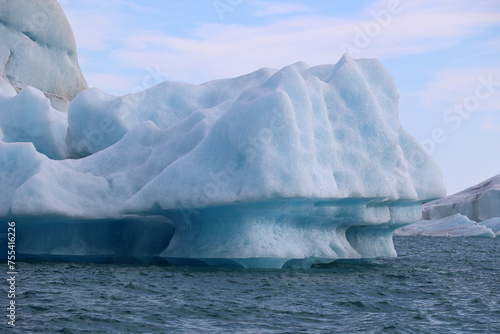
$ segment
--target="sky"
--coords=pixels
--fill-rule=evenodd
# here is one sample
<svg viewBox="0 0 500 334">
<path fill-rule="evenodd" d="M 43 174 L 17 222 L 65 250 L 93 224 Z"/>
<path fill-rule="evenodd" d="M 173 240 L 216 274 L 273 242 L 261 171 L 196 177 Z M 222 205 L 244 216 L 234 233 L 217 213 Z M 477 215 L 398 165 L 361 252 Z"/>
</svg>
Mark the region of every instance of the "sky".
<svg viewBox="0 0 500 334">
<path fill-rule="evenodd" d="M 394 77 L 400 96 L 399 116 L 403 127 L 419 141 L 441 167 L 448 194 L 455 193 L 500 173 L 500 0 L 387 0 L 377 1 L 285 0 L 281 1 L 245 0 L 152 0 L 148 1 L 128 0 L 59 0 L 71 24 L 76 40 L 80 65 L 89 85 L 117 95 L 134 93 L 166 80 L 197 84 L 216 79 L 239 76 L 263 67 L 280 68 L 302 60 L 310 66 L 336 63 L 347 50 L 353 58 L 378 58 Z"/>
</svg>

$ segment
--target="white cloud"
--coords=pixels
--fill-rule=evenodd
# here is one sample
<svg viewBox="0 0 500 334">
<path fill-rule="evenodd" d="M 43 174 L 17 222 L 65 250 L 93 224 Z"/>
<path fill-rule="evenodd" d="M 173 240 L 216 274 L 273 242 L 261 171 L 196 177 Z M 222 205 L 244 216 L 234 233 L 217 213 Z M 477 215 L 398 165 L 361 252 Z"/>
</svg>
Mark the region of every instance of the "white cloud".
<svg viewBox="0 0 500 334">
<path fill-rule="evenodd" d="M 387 9 L 386 1 L 380 1 L 369 6 L 354 19 L 336 17 L 334 13 L 312 14 L 305 5 L 277 2 L 253 1 L 259 15 L 269 15 L 289 13 L 297 14 L 290 18 L 279 17 L 260 25 L 250 25 L 215 23 L 200 23 L 193 25 L 194 29 L 180 37 L 158 29 L 152 30 L 132 25 L 116 6 L 134 6 L 132 1 L 114 0 L 106 3 L 91 0 L 96 7 L 92 10 L 72 8 L 67 13 L 76 35 L 79 50 L 100 51 L 108 52 L 107 59 L 124 68 L 144 69 L 157 66 L 169 72 L 171 79 L 197 83 L 221 77 L 235 76 L 263 67 L 281 67 L 300 60 L 312 65 L 336 62 L 342 54 L 342 43 L 354 45 L 357 31 L 364 31 L 378 22 L 373 15 Z M 480 29 L 500 24 L 500 11 L 492 4 L 487 8 L 488 1 L 478 1 L 473 11 L 466 2 L 445 0 L 438 2 L 425 0 L 417 2 L 402 2 L 401 13 L 391 15 L 390 24 L 381 28 L 380 32 L 370 37 L 367 47 L 360 47 L 355 57 L 376 57 L 382 59 L 427 52 L 444 48 L 473 35 Z"/>
<path fill-rule="evenodd" d="M 433 80 L 428 83 L 423 91 L 417 93 L 425 106 L 429 107 L 438 105 L 444 101 L 451 108 L 455 104 L 463 104 L 466 99 L 470 97 L 476 97 L 478 87 L 484 87 L 479 89 L 479 95 L 478 99 L 479 103 L 477 110 L 500 110 L 500 67 L 485 67 L 481 68 L 474 68 L 466 69 L 460 68 L 440 71 L 433 76 Z M 490 82 L 489 89 L 484 86 L 483 82 Z"/>
<path fill-rule="evenodd" d="M 90 88 L 91 87 L 96 87 L 108 93 L 113 94 L 120 95 L 132 92 L 131 88 L 137 85 L 137 78 L 129 76 L 111 74 L 107 73 L 86 73 L 85 77 Z"/>
<path fill-rule="evenodd" d="M 500 125 L 499 125 L 491 118 L 487 120 L 483 123 L 483 129 L 487 131 L 500 131 Z"/>
<path fill-rule="evenodd" d="M 355 45 L 356 28 L 362 29 L 375 19 L 351 21 L 333 17 L 308 15 L 285 20 L 278 20 L 264 26 L 245 26 L 233 24 L 202 24 L 192 34 L 190 38 L 170 36 L 161 32 L 138 32 L 124 41 L 123 47 L 113 52 L 113 59 L 122 62 L 124 66 L 142 67 L 156 65 L 167 67 L 176 79 L 197 82 L 222 76 L 233 76 L 266 66 L 281 67 L 300 60 L 312 65 L 336 62 L 343 52 L 341 47 L 342 43 Z M 479 27 L 500 23 L 500 13 L 436 13 L 432 14 L 403 12 L 398 16 L 394 16 L 390 25 L 382 29 L 380 34 L 370 39 L 370 44 L 365 48 L 361 48 L 356 57 L 373 57 L 382 58 L 421 53 L 442 48 L 455 42 L 454 40 L 466 37 Z"/>
<path fill-rule="evenodd" d="M 84 2 L 75 2 L 68 0 L 59 0 L 60 3 L 70 23 L 75 36 L 78 48 L 93 51 L 101 51 L 108 50 L 121 43 L 134 31 L 140 30 L 136 26 L 130 24 L 131 18 L 130 14 L 126 14 L 126 9 L 136 13 L 150 13 L 155 9 L 139 5 L 132 1 L 120 0 L 109 0 L 105 1 L 95 0 L 88 0 Z"/>
<path fill-rule="evenodd" d="M 310 11 L 309 7 L 302 5 L 287 3 L 267 1 L 251 1 L 251 4 L 259 8 L 254 15 L 259 16 L 266 16 L 287 14 L 298 13 L 304 13 Z"/>
<path fill-rule="evenodd" d="M 110 48 L 112 44 L 112 36 L 117 36 L 117 34 L 120 30 L 120 26 L 109 15 L 93 10 L 70 10 L 65 13 L 71 23 L 77 45 L 79 49 L 84 49 L 94 51 L 106 50 Z M 89 20 L 83 20 L 80 18 L 91 18 L 91 24 L 89 24 Z"/>
<path fill-rule="evenodd" d="M 341 32 L 320 22 L 322 18 L 314 19 L 310 18 L 298 22 L 294 21 L 282 22 L 271 28 L 267 27 L 246 27 L 235 25 L 230 26 L 221 24 L 205 24 L 192 34 L 192 38 L 183 38 L 167 35 L 157 31 L 137 33 L 126 40 L 122 48 L 115 50 L 112 54 L 113 59 L 122 63 L 126 67 L 143 68 L 147 66 L 158 66 L 169 71 L 176 80 L 199 82 L 220 77 L 242 74 L 265 66 L 280 67 L 299 60 L 304 60 L 313 63 L 336 61 L 341 54 L 335 43 L 319 43 L 320 38 L 324 41 L 341 37 Z M 312 39 L 308 34 L 315 30 L 317 36 Z M 309 49 L 308 53 L 299 52 L 300 47 Z M 293 46 L 294 42 L 301 44 Z M 304 31 L 305 26 L 309 28 Z"/>
<path fill-rule="evenodd" d="M 420 10 L 414 9 L 404 9 L 401 13 L 392 15 L 389 24 L 385 27 L 380 26 L 379 33 L 373 34 L 378 31 L 372 28 L 377 26 L 377 20 L 373 17 L 360 22 L 355 22 L 351 24 L 353 32 L 348 35 L 352 38 L 344 41 L 360 49 L 361 53 L 379 57 L 396 57 L 404 55 L 421 53 L 441 49 L 452 45 L 466 38 L 474 35 L 478 29 L 500 24 L 500 13 L 478 12 L 437 12 L 429 13 L 422 7 Z M 369 44 L 365 48 L 363 43 L 356 43 L 357 36 L 363 36 L 368 37 Z M 370 33 L 375 36 L 370 38 Z"/>
</svg>

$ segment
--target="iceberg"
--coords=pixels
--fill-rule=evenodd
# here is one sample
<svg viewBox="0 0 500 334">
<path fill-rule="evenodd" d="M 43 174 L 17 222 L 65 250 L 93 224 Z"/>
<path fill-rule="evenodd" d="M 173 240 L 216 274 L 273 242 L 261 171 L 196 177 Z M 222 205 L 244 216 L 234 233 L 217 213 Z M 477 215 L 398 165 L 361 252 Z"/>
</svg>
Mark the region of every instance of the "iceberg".
<svg viewBox="0 0 500 334">
<path fill-rule="evenodd" d="M 421 203 L 445 196 L 445 190 L 440 169 L 419 144 L 401 126 L 398 119 L 398 95 L 394 80 L 377 59 L 354 60 L 347 53 L 336 64 L 310 67 L 301 62 L 279 69 L 264 69 L 236 78 L 218 80 L 199 85 L 165 82 L 137 94 L 115 97 L 95 88 L 83 90 L 70 101 L 67 114 L 54 109 L 40 88 L 27 86 L 18 92 L 10 81 L 0 80 L 0 127 L 3 131 L 0 146 L 0 216 L 3 221 L 16 221 L 18 256 L 51 259 L 94 261 L 149 261 L 156 258 L 176 265 L 192 264 L 254 268 L 306 267 L 339 259 L 352 259 L 396 256 L 392 238 L 395 229 L 422 219 Z"/>
<path fill-rule="evenodd" d="M 290 261 L 302 260 L 307 264 L 345 258 L 367 258 L 396 255 L 392 242 L 393 230 L 421 219 L 421 202 L 440 197 L 445 193 L 439 168 L 408 133 L 403 130 L 398 121 L 398 96 L 392 77 L 377 60 L 353 60 L 346 54 L 337 64 L 312 67 L 299 63 L 277 70 L 262 70 L 244 77 L 206 83 L 202 87 L 183 85 L 180 93 L 175 92 L 173 83 L 163 83 L 140 94 L 136 101 L 154 104 L 155 100 L 174 95 L 164 100 L 165 107 L 158 116 L 145 105 L 135 113 L 120 113 L 126 98 L 112 98 L 95 89 L 84 91 L 72 101 L 69 108 L 67 142 L 70 135 L 72 117 L 81 118 L 84 110 L 90 110 L 87 123 L 97 125 L 92 134 L 103 142 L 103 147 L 82 159 L 52 160 L 31 142 L 0 143 L 0 170 L 9 183 L 1 184 L 0 216 L 24 221 L 27 230 L 31 218 L 50 226 L 54 221 L 79 222 L 74 228 L 89 220 L 105 222 L 102 227 L 124 219 L 157 222 L 160 215 L 166 230 L 175 232 L 161 253 L 148 253 L 148 256 L 160 256 L 172 263 L 185 263 L 194 260 L 213 265 L 230 265 L 246 267 L 281 267 Z M 52 254 L 63 247 L 69 255 L 71 247 L 58 245 L 67 237 L 47 238 L 51 242 L 32 254 Z M 185 95 L 194 107 L 179 112 L 168 103 L 182 106 Z M 73 250 L 79 254 L 83 253 L 81 237 Z M 188 92 L 191 88 L 195 91 L 206 90 L 207 95 Z M 106 107 L 89 109 L 89 100 L 95 105 Z M 44 98 L 39 95 L 27 105 L 35 100 L 42 104 Z M 121 136 L 112 137 L 115 129 Z M 27 255 L 31 247 L 23 246 Z M 90 140 L 82 134 L 80 140 Z"/>
<path fill-rule="evenodd" d="M 497 218 L 492 218 L 479 223 L 481 225 L 486 227 L 487 228 L 491 229 L 494 234 L 495 232 L 495 236 L 499 236 L 500 234 L 500 217 L 495 217 Z"/>
<path fill-rule="evenodd" d="M 442 218 L 459 213 L 467 217 L 471 220 L 480 222 L 492 218 L 500 217 L 500 175 L 497 175 L 479 184 L 464 190 L 456 194 L 448 196 L 442 199 L 430 202 L 423 205 L 423 219 L 437 219 Z"/>
<path fill-rule="evenodd" d="M 476 222 L 469 220 L 467 217 L 460 214 L 456 214 L 444 218 L 433 220 L 423 220 L 418 222 L 401 228 L 396 231 L 395 234 L 401 236 L 423 236 L 446 237 L 477 237 L 494 238 L 496 234 L 488 225 L 479 224 Z"/>
<path fill-rule="evenodd" d="M 431 236 L 468 237 L 472 236 L 487 237 L 494 237 L 500 235 L 500 174 L 477 185 L 464 190 L 456 194 L 448 196 L 444 198 L 426 203 L 422 206 L 423 216 L 424 220 L 402 228 L 396 231 L 396 235 L 412 236 L 416 235 Z"/>
</svg>

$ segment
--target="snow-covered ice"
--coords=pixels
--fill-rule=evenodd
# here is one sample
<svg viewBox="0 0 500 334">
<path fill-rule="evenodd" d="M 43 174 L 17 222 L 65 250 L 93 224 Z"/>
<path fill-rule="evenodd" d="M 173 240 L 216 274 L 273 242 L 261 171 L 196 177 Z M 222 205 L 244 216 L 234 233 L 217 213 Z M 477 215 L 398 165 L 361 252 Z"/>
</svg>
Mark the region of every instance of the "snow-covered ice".
<svg viewBox="0 0 500 334">
<path fill-rule="evenodd" d="M 68 157 L 67 148 L 65 141 L 67 129 L 67 113 L 59 111 L 51 107 L 50 101 L 46 98 L 42 92 L 32 87 L 28 86 L 23 89 L 16 95 L 13 89 L 5 88 L 5 94 L 0 94 L 0 127 L 3 134 L 2 142 L 28 142 L 33 143 L 38 152 L 44 154 L 53 159 L 64 159 Z M 7 87 L 9 85 L 4 79 L 0 77 L 0 86 Z"/>
<path fill-rule="evenodd" d="M 336 64 L 311 67 L 299 62 L 281 69 L 263 69 L 237 78 L 212 81 L 201 85 L 166 82 L 136 94 L 116 97 L 95 89 L 84 90 L 71 101 L 67 114 L 54 109 L 45 95 L 30 82 L 18 94 L 9 81 L 0 79 L 0 195 L 0 218 L 17 221 L 16 230 L 21 236 L 16 247 L 23 256 L 91 260 L 162 257 L 175 264 L 195 263 L 252 267 L 308 266 L 316 262 L 328 262 L 341 258 L 370 258 L 396 255 L 392 241 L 394 229 L 421 219 L 421 203 L 444 196 L 445 190 L 440 170 L 433 160 L 401 126 L 398 119 L 398 94 L 393 79 L 377 59 L 354 60 L 347 54 Z M 79 87 L 64 97 L 69 99 L 81 88 L 79 75 L 71 75 L 37 87 L 44 91 L 49 86 Z M 39 58 L 53 72 L 52 65 L 69 63 L 52 55 Z M 33 33 L 35 44 L 42 37 L 52 41 L 54 31 L 49 29 L 41 37 Z M 0 70 L 5 79 L 27 70 L 18 66 L 12 75 Z M 68 31 L 57 33 L 69 40 Z"/>
<path fill-rule="evenodd" d="M 212 109 L 211 114 L 224 108 L 223 103 L 230 103 L 245 89 L 261 85 L 277 71 L 272 69 L 261 69 L 261 70 L 236 78 L 213 81 L 202 85 L 194 85 L 178 82 L 164 82 L 152 88 L 135 94 L 131 94 L 119 97 L 108 94 L 96 88 L 89 89 L 78 95 L 69 112 L 69 125 L 67 137 L 67 143 L 70 157 L 75 158 L 87 156 L 112 145 L 122 138 L 124 134 L 143 122 L 151 121 L 161 129 L 166 129 L 180 122 L 195 111 Z"/>
<path fill-rule="evenodd" d="M 0 75 L 7 79 L 17 90 L 31 85 L 44 92 L 51 100 L 54 106 L 60 109 L 65 109 L 68 103 L 81 91 L 87 88 L 87 84 L 80 70 L 77 57 L 75 40 L 69 23 L 57 0 L 34 1 L 30 0 L 0 0 Z"/>
</svg>

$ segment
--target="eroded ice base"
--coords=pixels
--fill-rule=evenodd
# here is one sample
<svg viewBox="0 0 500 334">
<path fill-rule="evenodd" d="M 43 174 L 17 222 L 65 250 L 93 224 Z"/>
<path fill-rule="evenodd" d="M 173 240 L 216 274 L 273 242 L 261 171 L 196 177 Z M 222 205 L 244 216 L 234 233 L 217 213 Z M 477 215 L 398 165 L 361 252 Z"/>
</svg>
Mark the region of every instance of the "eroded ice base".
<svg viewBox="0 0 500 334">
<path fill-rule="evenodd" d="M 340 259 L 365 259 L 396 256 L 392 238 L 394 230 L 421 217 L 420 202 L 386 201 L 379 199 L 345 199 L 324 201 L 302 200 L 286 200 L 207 207 L 202 209 L 182 209 L 162 211 L 161 215 L 143 216 L 129 216 L 118 219 L 96 220 L 54 217 L 16 217 L 16 253 L 19 259 L 32 259 L 110 263 L 145 262 L 166 262 L 174 265 L 217 266 L 243 268 L 309 268 L 316 264 L 327 263 Z M 0 244 L 6 243 L 6 236 L 1 236 Z"/>
<path fill-rule="evenodd" d="M 307 267 L 319 263 L 327 263 L 339 259 L 349 259 L 387 257 L 396 257 L 392 238 L 394 229 L 421 218 L 420 203 L 410 202 L 400 202 L 363 199 L 329 201 L 293 200 L 238 204 L 197 209 L 184 209 L 165 211 L 161 213 L 173 221 L 176 229 L 168 248 L 160 255 L 174 265 L 207 265 L 258 268 Z"/>
<path fill-rule="evenodd" d="M 167 247 L 174 232 L 173 227 L 168 220 L 163 217 L 146 217 L 130 216 L 119 219 L 98 220 L 55 217 L 16 217 L 14 221 L 16 235 L 15 250 L 17 259 L 38 259 L 54 261 L 64 261 L 110 263 L 145 262 L 157 261 L 158 255 Z M 0 249 L 7 249 L 7 234 L 0 235 Z M 7 221 L 3 221 L 1 225 L 4 226 L 3 230 L 7 232 Z"/>
</svg>

